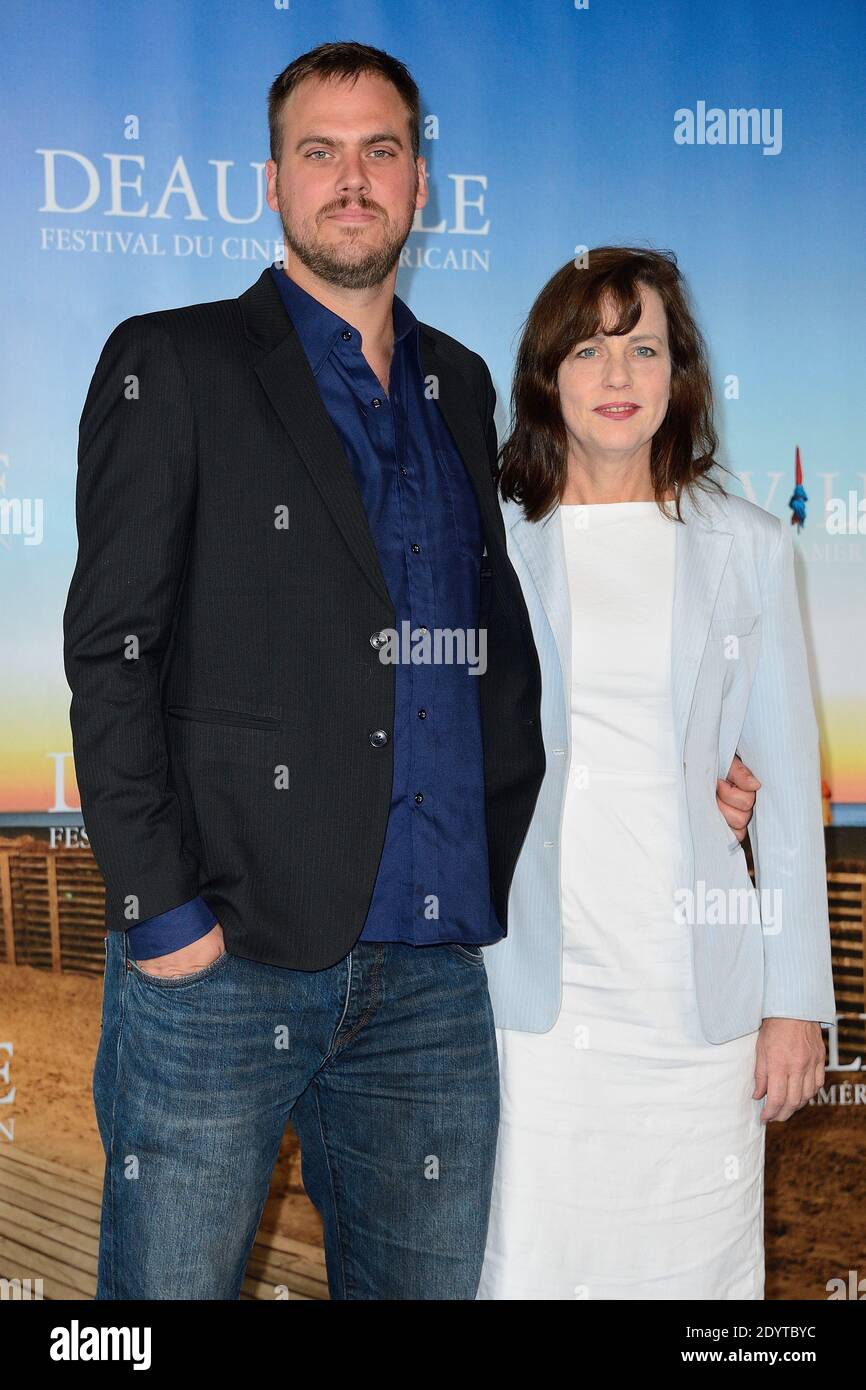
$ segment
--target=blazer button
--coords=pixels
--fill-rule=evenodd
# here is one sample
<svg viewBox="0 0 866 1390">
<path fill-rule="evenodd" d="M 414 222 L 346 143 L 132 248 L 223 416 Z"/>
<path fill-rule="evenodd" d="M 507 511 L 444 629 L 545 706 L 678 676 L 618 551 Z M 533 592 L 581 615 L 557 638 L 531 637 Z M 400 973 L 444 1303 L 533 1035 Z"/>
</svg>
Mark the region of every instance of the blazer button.
<svg viewBox="0 0 866 1390">
<path fill-rule="evenodd" d="M 388 639 L 386 634 L 381 631 L 372 633 L 369 639 L 371 647 L 377 650 L 381 649 L 386 643 Z"/>
<path fill-rule="evenodd" d="M 380 729 L 374 731 L 369 734 L 369 742 L 375 747 L 384 747 L 388 741 L 388 733 L 384 730 Z"/>
</svg>

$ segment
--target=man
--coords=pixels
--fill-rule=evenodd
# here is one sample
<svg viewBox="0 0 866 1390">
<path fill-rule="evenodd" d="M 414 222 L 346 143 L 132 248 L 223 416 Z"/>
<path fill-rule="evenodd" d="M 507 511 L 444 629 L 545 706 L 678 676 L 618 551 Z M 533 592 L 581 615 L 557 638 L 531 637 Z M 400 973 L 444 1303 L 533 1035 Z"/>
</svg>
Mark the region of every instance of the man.
<svg viewBox="0 0 866 1390">
<path fill-rule="evenodd" d="M 237 299 L 138 316 L 121 323 L 105 344 L 82 415 L 77 506 L 79 553 L 64 620 L 76 768 L 88 832 L 106 882 L 107 978 L 93 1093 L 106 1157 L 98 1298 L 237 1299 L 286 1121 L 300 1136 L 305 1187 L 323 1217 L 330 1295 L 335 1299 L 474 1299 L 483 1256 L 499 1113 L 496 1047 L 482 951 L 506 932 L 508 887 L 544 772 L 538 661 L 496 498 L 495 392 L 481 357 L 416 319 L 394 292 L 399 253 L 428 194 L 416 86 L 403 65 L 380 51 L 352 43 L 324 45 L 292 63 L 271 86 L 268 203 L 283 220 L 287 257 Z M 435 659 L 444 633 L 463 637 L 462 660 Z M 729 788 L 731 823 L 743 824 L 752 796 Z M 417 660 L 394 637 L 408 632 L 421 644 Z"/>
</svg>

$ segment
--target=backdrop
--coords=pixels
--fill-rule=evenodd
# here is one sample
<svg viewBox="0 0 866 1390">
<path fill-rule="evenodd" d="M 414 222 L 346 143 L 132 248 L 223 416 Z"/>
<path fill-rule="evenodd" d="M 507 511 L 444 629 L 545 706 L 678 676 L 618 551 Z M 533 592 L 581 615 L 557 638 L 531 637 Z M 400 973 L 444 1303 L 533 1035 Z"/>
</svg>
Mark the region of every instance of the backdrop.
<svg viewBox="0 0 866 1390">
<path fill-rule="evenodd" d="M 294 56 L 322 41 L 351 38 L 385 48 L 406 62 L 422 89 L 423 144 L 434 191 L 406 245 L 397 290 L 420 318 L 442 327 L 486 356 L 498 388 L 500 434 L 506 422 L 512 358 L 519 326 L 543 281 L 581 246 L 620 241 L 673 249 L 687 278 L 711 352 L 723 461 L 734 470 L 746 495 L 786 518 L 799 445 L 809 504 L 796 549 L 834 822 L 866 824 L 866 741 L 861 737 L 866 661 L 859 618 L 866 594 L 863 422 L 864 53 L 866 12 L 859 2 L 646 0 L 542 0 L 346 3 L 324 0 L 79 0 L 72 6 L 47 0 L 6 3 L 2 18 L 3 149 L 0 435 L 0 556 L 3 661 L 0 808 L 5 824 L 63 825 L 65 810 L 77 808 L 59 625 L 75 557 L 74 497 L 78 419 L 100 348 L 117 321 L 145 310 L 240 294 L 280 252 L 280 221 L 263 203 L 267 85 Z"/>
<path fill-rule="evenodd" d="M 118 321 L 149 310 L 241 294 L 281 252 L 281 224 L 264 204 L 268 85 L 295 56 L 323 41 L 354 39 L 386 49 L 407 63 L 422 90 L 422 143 L 433 192 L 405 247 L 397 291 L 417 314 L 485 355 L 497 386 L 500 435 L 507 425 L 512 360 L 520 327 L 543 282 L 584 247 L 614 242 L 673 249 L 689 284 L 711 356 L 722 458 L 747 496 L 788 521 L 798 448 L 807 503 L 795 546 L 827 790 L 828 846 L 840 860 L 830 878 L 839 1025 L 829 1030 L 828 1080 L 812 1106 L 768 1136 L 766 1203 L 768 1299 L 865 1297 L 863 1125 L 866 1116 L 864 958 L 866 806 L 864 606 L 866 600 L 866 464 L 863 459 L 864 171 L 864 0 L 499 0 L 353 0 L 7 0 L 0 15 L 3 177 L 0 204 L 0 691 L 0 996 L 0 1191 L 11 1198 L 20 1247 L 0 1244 L 0 1274 L 45 1273 L 48 1296 L 92 1297 L 103 1160 L 88 1091 L 98 1036 L 103 949 L 98 872 L 90 855 L 53 852 L 84 843 L 72 758 L 60 623 L 76 555 L 74 508 L 78 420 L 101 346 Z M 296 1143 L 287 1133 L 264 1225 L 290 1236 L 307 1272 L 273 1274 L 274 1249 L 253 1266 L 248 1296 L 273 1298 L 273 1283 L 324 1298 L 320 1231 L 302 1191 Z M 248 487 L 252 460 L 237 458 L 237 488 Z M 72 1216 L 59 1209 L 58 1190 L 77 1195 Z M 44 1211 L 59 1213 L 46 1245 Z"/>
</svg>

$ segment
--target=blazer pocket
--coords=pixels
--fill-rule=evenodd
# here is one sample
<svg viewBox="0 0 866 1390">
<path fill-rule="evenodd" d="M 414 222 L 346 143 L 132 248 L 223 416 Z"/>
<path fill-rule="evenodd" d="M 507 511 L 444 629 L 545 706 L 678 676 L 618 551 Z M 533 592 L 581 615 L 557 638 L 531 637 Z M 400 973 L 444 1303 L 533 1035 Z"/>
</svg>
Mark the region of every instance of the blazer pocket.
<svg viewBox="0 0 866 1390">
<path fill-rule="evenodd" d="M 727 616 L 719 617 L 714 617 L 711 623 L 711 630 L 714 635 L 722 637 L 731 636 L 748 636 L 756 629 L 760 620 L 760 614 L 748 613 L 734 613 Z"/>
<path fill-rule="evenodd" d="M 206 723 L 224 724 L 249 728 L 277 728 L 282 726 L 283 721 L 277 718 L 250 713 L 198 707 L 168 706 L 167 713 L 172 717 Z"/>
</svg>

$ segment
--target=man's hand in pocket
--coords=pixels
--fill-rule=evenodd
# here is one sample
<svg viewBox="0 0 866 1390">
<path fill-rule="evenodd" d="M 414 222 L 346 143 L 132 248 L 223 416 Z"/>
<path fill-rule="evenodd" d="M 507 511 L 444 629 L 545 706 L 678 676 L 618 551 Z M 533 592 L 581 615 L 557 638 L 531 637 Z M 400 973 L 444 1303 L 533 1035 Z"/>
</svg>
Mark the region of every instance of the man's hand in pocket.
<svg viewBox="0 0 866 1390">
<path fill-rule="evenodd" d="M 143 972 L 165 977 L 187 975 L 203 969 L 221 956 L 225 951 L 223 935 L 221 926 L 218 922 L 208 933 L 190 944 L 170 953 L 135 962 Z"/>
</svg>

